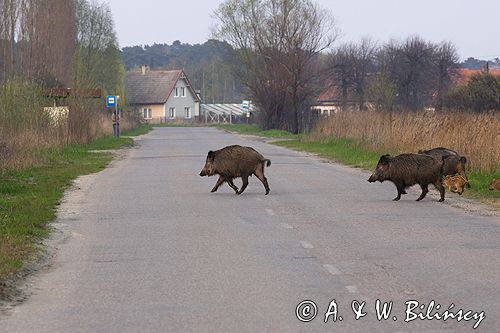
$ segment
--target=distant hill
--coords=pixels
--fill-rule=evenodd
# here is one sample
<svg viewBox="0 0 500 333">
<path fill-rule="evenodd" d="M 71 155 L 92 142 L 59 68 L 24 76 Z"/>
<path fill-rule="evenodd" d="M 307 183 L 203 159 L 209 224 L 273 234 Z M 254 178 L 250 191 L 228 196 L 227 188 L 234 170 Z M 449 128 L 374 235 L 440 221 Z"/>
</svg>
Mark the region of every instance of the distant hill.
<svg viewBox="0 0 500 333">
<path fill-rule="evenodd" d="M 184 69 L 195 89 L 201 91 L 204 102 L 209 103 L 239 103 L 246 98 L 243 87 L 240 80 L 234 76 L 231 69 L 235 58 L 233 48 L 227 43 L 212 39 L 202 44 L 191 44 L 175 41 L 171 44 L 159 44 L 124 47 L 122 51 L 122 58 L 127 70 L 135 69 L 144 64 L 149 65 L 152 70 L 159 69 Z"/>
</svg>

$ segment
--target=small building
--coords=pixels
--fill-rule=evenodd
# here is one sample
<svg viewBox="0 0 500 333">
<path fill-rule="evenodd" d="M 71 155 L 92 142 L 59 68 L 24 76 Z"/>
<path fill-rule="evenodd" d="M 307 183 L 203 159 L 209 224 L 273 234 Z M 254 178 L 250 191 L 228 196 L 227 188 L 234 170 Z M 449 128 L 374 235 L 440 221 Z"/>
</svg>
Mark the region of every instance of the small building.
<svg viewBox="0 0 500 333">
<path fill-rule="evenodd" d="M 163 71 L 149 70 L 149 66 L 142 66 L 142 71 L 131 71 L 126 73 L 125 82 L 125 90 L 127 103 L 138 111 L 143 119 L 148 122 L 157 123 L 175 121 L 198 121 L 200 114 L 200 97 L 196 92 L 190 83 L 183 70 L 175 70 Z"/>
<path fill-rule="evenodd" d="M 43 108 L 43 111 L 49 115 L 54 125 L 58 125 L 67 120 L 70 111 L 67 99 L 71 97 L 90 99 L 101 99 L 102 95 L 102 92 L 100 88 L 91 89 L 85 88 L 50 88 L 46 89 L 44 95 L 50 103 Z"/>
<path fill-rule="evenodd" d="M 333 82 L 328 81 L 325 88 L 321 91 L 316 100 L 311 107 L 311 109 L 316 116 L 329 116 L 339 112 L 344 111 L 347 109 L 357 108 L 357 104 L 350 96 L 344 101 L 338 87 L 332 83 Z"/>
<path fill-rule="evenodd" d="M 253 104 L 246 107 L 241 104 L 201 104 L 201 116 L 202 120 L 206 123 L 244 123 L 248 122 L 253 121 L 254 116 L 256 109 Z"/>
</svg>

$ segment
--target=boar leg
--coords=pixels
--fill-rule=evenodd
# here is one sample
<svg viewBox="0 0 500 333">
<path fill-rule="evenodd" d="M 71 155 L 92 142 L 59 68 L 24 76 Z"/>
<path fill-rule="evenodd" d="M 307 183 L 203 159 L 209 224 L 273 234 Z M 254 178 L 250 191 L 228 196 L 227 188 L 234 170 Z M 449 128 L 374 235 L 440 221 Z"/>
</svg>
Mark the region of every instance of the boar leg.
<svg viewBox="0 0 500 333">
<path fill-rule="evenodd" d="M 420 184 L 420 186 L 422 190 L 422 192 L 418 199 L 415 201 L 421 201 L 425 197 L 428 192 L 428 186 L 427 184 L 423 185 L 425 184 Z"/>
<path fill-rule="evenodd" d="M 399 201 L 401 197 L 402 194 L 406 194 L 403 184 L 395 183 L 397 190 L 397 197 L 392 200 L 395 201 Z"/>
<path fill-rule="evenodd" d="M 225 179 L 221 174 L 218 179 L 214 187 L 211 191 L 212 192 L 216 192 L 220 186 L 224 183 Z"/>
<path fill-rule="evenodd" d="M 262 182 L 266 190 L 266 195 L 269 194 L 270 190 L 267 180 L 267 179 L 264 175 L 262 168 L 258 167 L 255 171 L 254 173 L 257 178 Z"/>
<path fill-rule="evenodd" d="M 238 193 L 238 189 L 234 184 L 232 179 L 230 178 L 229 178 L 225 180 L 227 181 L 227 182 L 230 187 L 234 190 L 236 194 Z"/>
<path fill-rule="evenodd" d="M 400 191 L 401 195 L 405 195 L 407 194 L 406 189 L 407 186 L 406 185 L 404 182 L 405 181 L 403 181 L 400 186 Z"/>
<path fill-rule="evenodd" d="M 246 188 L 248 185 L 248 177 L 250 176 L 246 175 L 242 175 L 242 183 L 243 181 L 241 189 L 236 193 L 239 194 L 243 193 Z"/>
<path fill-rule="evenodd" d="M 443 202 L 445 199 L 445 189 L 442 184 L 441 181 L 441 179 L 437 179 L 434 184 L 435 186 L 439 191 L 441 196 L 439 202 Z"/>
</svg>

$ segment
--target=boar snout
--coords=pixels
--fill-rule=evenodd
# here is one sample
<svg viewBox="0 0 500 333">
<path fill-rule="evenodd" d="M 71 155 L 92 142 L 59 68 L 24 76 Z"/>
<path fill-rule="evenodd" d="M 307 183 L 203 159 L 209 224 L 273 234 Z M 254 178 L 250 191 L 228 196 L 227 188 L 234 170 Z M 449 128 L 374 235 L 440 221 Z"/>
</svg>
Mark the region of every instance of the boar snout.
<svg viewBox="0 0 500 333">
<path fill-rule="evenodd" d="M 203 177 L 204 176 L 206 176 L 206 174 L 205 170 L 202 170 L 199 175 Z"/>
<path fill-rule="evenodd" d="M 368 182 L 373 183 L 374 181 L 375 183 L 377 179 L 373 173 L 368 180 Z"/>
</svg>

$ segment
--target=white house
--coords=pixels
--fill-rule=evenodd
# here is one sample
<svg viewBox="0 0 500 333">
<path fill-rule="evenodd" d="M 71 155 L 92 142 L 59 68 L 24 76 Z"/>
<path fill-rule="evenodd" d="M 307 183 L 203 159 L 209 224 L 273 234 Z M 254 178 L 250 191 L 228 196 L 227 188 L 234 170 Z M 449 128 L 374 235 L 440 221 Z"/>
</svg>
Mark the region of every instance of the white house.
<svg viewBox="0 0 500 333">
<path fill-rule="evenodd" d="M 198 121 L 200 114 L 200 98 L 191 85 L 183 70 L 157 71 L 149 70 L 148 66 L 142 66 L 142 72 L 132 71 L 126 73 L 125 82 L 125 88 L 126 98 L 129 105 L 135 107 L 146 121 L 155 123 L 181 120 L 186 121 Z"/>
</svg>

